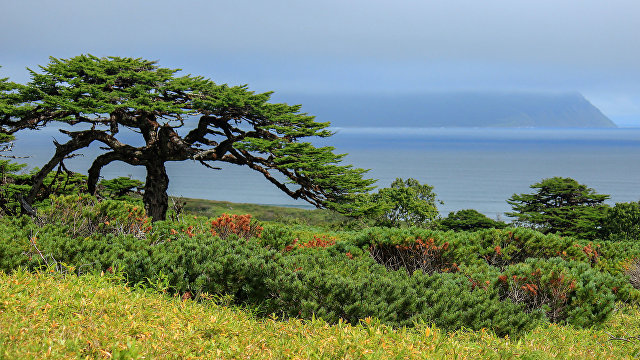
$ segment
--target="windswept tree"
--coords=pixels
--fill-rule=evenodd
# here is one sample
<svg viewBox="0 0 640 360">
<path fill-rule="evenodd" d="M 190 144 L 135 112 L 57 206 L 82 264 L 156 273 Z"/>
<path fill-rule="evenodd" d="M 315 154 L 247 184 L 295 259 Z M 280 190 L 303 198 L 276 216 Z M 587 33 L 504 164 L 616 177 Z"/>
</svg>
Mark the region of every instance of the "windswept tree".
<svg viewBox="0 0 640 360">
<path fill-rule="evenodd" d="M 165 164 L 170 161 L 194 160 L 213 169 L 217 161 L 246 166 L 261 173 L 268 181 L 293 198 L 302 199 L 316 206 L 341 210 L 350 208 L 347 204 L 351 197 L 370 190 L 373 180 L 363 178 L 364 170 L 340 164 L 344 155 L 334 154 L 332 147 L 316 147 L 303 140 L 312 137 L 327 137 L 333 134 L 327 130 L 328 123 L 316 122 L 313 116 L 300 112 L 300 106 L 269 102 L 271 93 L 255 93 L 242 86 L 219 85 L 208 79 L 198 76 L 176 76 L 178 70 L 159 67 L 155 62 L 142 59 L 113 57 L 101 58 L 89 55 L 83 55 L 68 59 L 50 58 L 50 63 L 36 71 L 30 70 L 32 80 L 24 85 L 6 87 L 0 94 L 0 124 L 4 133 L 12 134 L 25 129 L 40 129 L 55 122 L 70 125 L 60 131 L 70 137 L 66 143 L 55 142 L 55 154 L 32 179 L 33 185 L 25 201 L 32 202 L 46 176 L 67 157 L 97 141 L 105 151 L 94 159 L 88 171 L 88 192 L 95 193 L 102 167 L 116 161 L 146 168 L 143 199 L 147 213 L 154 220 L 165 219 L 168 203 L 167 189 L 169 182 Z M 123 142 L 120 131 L 137 133 L 143 141 L 141 146 Z"/>
</svg>

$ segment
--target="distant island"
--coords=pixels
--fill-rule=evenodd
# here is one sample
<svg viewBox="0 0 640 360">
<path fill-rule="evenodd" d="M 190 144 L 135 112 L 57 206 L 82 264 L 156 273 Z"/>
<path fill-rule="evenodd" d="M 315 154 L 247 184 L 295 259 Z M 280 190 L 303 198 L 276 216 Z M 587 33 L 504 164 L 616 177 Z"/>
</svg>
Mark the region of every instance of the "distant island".
<svg viewBox="0 0 640 360">
<path fill-rule="evenodd" d="M 330 121 L 333 127 L 388 127 L 392 126 L 409 127 L 512 127 L 605 128 L 618 127 L 613 122 L 579 93 L 516 93 L 480 92 L 452 92 L 403 95 L 326 95 L 294 94 L 277 96 L 278 101 L 303 104 L 302 110 L 316 116 L 318 121 Z"/>
</svg>

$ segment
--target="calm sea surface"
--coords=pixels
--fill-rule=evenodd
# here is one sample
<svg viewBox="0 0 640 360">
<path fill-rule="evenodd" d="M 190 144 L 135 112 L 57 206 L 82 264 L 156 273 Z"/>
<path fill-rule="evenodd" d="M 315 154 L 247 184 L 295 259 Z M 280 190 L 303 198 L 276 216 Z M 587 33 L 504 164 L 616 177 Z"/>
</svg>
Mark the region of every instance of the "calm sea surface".
<svg viewBox="0 0 640 360">
<path fill-rule="evenodd" d="M 438 198 L 445 203 L 439 207 L 442 214 L 463 209 L 475 209 L 493 218 L 504 217 L 503 212 L 511 210 L 505 200 L 515 193 L 529 192 L 530 185 L 544 178 L 556 176 L 571 177 L 603 194 L 611 195 L 610 203 L 640 200 L 640 128 L 602 129 L 529 129 L 373 128 L 342 128 L 332 137 L 318 144 L 335 146 L 338 153 L 348 153 L 345 162 L 355 166 L 370 169 L 369 176 L 378 180 L 378 187 L 386 187 L 397 177 L 407 178 L 411 177 L 433 186 Z M 207 169 L 195 162 L 181 162 L 168 164 L 171 195 L 249 203 L 306 206 L 305 202 L 290 199 L 263 178 L 260 174 L 243 167 L 221 164 L 222 170 L 218 171 Z M 31 156 L 20 161 L 39 167 L 48 160 L 54 148 L 52 142 L 54 137 L 60 142 L 67 141 L 64 135 L 49 130 L 21 134 L 16 144 L 14 154 Z M 144 170 L 121 163 L 113 163 L 103 169 L 102 175 L 106 178 L 129 175 L 144 180 Z M 96 146 L 84 151 L 85 156 L 68 160 L 70 169 L 86 173 L 91 161 L 101 150 Z"/>
</svg>

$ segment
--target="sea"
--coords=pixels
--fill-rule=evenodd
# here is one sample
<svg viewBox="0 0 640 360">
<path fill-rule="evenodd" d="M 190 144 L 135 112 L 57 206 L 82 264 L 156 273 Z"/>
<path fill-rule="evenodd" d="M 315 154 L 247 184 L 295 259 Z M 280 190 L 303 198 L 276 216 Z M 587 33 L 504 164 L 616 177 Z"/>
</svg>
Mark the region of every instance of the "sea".
<svg viewBox="0 0 640 360">
<path fill-rule="evenodd" d="M 514 194 L 531 192 L 530 186 L 543 179 L 556 176 L 570 177 L 602 194 L 610 195 L 609 203 L 640 201 L 640 128 L 570 129 L 548 128 L 390 128 L 331 128 L 336 133 L 328 138 L 313 142 L 318 146 L 334 146 L 336 153 L 347 154 L 342 163 L 369 170 L 366 176 L 377 180 L 377 187 L 388 187 L 395 178 L 412 178 L 432 186 L 440 201 L 439 210 L 443 217 L 450 212 L 466 209 L 474 209 L 494 219 L 508 220 L 504 213 L 512 210 L 506 200 Z M 260 174 L 245 167 L 227 164 L 213 164 L 221 170 L 211 170 L 194 161 L 170 162 L 167 166 L 170 179 L 169 195 L 236 202 L 312 208 L 308 203 L 290 198 L 267 181 Z M 54 150 L 53 139 L 64 143 L 67 137 L 53 129 L 20 133 L 14 147 L 13 156 L 25 157 L 16 161 L 28 164 L 28 168 L 41 166 L 47 162 Z M 102 169 L 103 178 L 127 176 L 144 180 L 144 168 L 131 166 L 123 163 L 113 163 Z M 93 145 L 78 156 L 66 161 L 67 167 L 85 174 L 95 156 L 104 151 Z"/>
</svg>

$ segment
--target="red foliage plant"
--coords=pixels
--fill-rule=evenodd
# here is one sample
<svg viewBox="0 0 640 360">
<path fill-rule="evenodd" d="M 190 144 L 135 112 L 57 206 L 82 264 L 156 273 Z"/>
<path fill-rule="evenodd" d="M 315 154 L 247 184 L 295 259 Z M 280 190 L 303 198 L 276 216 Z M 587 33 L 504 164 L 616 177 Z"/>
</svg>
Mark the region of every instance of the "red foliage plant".
<svg viewBox="0 0 640 360">
<path fill-rule="evenodd" d="M 257 224 L 251 221 L 252 216 L 248 214 L 244 215 L 230 215 L 226 213 L 211 222 L 211 234 L 214 236 L 218 236 L 223 240 L 234 234 L 243 239 L 248 240 L 248 239 L 261 236 L 263 228 Z"/>
<path fill-rule="evenodd" d="M 300 243 L 298 238 L 294 239 L 293 243 L 285 247 L 285 251 L 290 251 L 296 248 L 324 248 L 335 245 L 336 239 L 327 235 L 322 235 L 320 236 L 314 235 L 312 240 L 305 243 Z"/>
<path fill-rule="evenodd" d="M 563 274 L 551 271 L 548 281 L 543 281 L 542 271 L 538 269 L 527 276 L 522 276 L 512 275 L 510 278 L 503 274 L 498 277 L 498 285 L 501 290 L 504 298 L 508 298 L 515 302 L 526 304 L 527 308 L 531 310 L 539 308 L 545 305 L 550 306 L 546 316 L 553 322 L 560 320 L 565 315 L 564 311 L 571 293 L 576 289 L 576 280 L 570 280 Z"/>
</svg>

